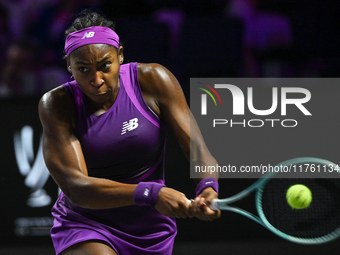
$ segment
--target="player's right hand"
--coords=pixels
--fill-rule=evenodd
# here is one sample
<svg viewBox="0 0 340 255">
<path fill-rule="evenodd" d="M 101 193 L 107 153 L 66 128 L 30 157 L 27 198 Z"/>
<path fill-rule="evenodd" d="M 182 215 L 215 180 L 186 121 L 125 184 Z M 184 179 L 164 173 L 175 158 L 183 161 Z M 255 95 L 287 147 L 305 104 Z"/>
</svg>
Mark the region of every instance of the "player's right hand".
<svg viewBox="0 0 340 255">
<path fill-rule="evenodd" d="M 155 205 L 155 209 L 162 214 L 166 216 L 180 218 L 184 218 L 191 217 L 193 216 L 190 210 L 190 204 L 188 198 L 182 193 L 173 189 L 167 187 L 163 187 L 159 192 L 157 201 Z"/>
</svg>

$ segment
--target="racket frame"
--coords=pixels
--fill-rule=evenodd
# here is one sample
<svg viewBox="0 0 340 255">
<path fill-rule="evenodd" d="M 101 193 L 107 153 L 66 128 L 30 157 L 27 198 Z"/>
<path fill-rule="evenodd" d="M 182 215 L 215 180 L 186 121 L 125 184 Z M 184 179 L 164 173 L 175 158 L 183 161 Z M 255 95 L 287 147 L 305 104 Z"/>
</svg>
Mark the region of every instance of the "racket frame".
<svg viewBox="0 0 340 255">
<path fill-rule="evenodd" d="M 214 199 L 209 207 L 214 210 L 222 210 L 234 212 L 244 216 L 258 223 L 280 237 L 291 242 L 302 244 L 310 245 L 315 244 L 320 244 L 332 241 L 340 236 L 340 225 L 337 229 L 330 233 L 316 238 L 303 238 L 289 235 L 279 230 L 272 225 L 267 219 L 263 211 L 262 206 L 262 196 L 264 188 L 269 179 L 273 177 L 277 172 L 271 172 L 266 174 L 251 185 L 245 189 L 238 193 L 228 198 L 222 199 Z M 288 166 L 294 164 L 313 163 L 311 164 L 336 165 L 333 162 L 323 159 L 312 157 L 302 157 L 298 158 L 295 158 L 281 162 L 277 166 Z M 255 203 L 257 212 L 259 216 L 257 216 L 243 209 L 235 207 L 228 205 L 240 200 L 249 195 L 255 191 Z"/>
</svg>

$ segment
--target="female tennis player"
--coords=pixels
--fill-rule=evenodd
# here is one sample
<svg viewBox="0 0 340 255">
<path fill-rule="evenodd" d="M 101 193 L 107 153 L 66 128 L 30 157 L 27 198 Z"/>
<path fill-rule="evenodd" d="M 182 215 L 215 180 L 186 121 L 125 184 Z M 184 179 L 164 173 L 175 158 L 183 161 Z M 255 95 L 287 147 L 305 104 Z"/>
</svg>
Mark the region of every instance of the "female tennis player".
<svg viewBox="0 0 340 255">
<path fill-rule="evenodd" d="M 166 131 L 166 124 L 172 129 L 188 158 L 191 150 L 191 160 L 201 165 L 216 165 L 216 161 L 210 154 L 195 123 L 190 126 L 191 114 L 180 86 L 174 76 L 165 68 L 159 64 L 123 63 L 123 47 L 119 45 L 119 37 L 114 31 L 114 23 L 96 13 L 86 13 L 76 19 L 66 33 L 65 50 L 68 69 L 75 79 L 46 93 L 39 102 L 39 114 L 43 127 L 43 147 L 45 162 L 52 176 L 62 191 L 52 210 L 54 224 L 51 230 L 51 236 L 57 254 L 101 254 L 139 255 L 154 254 L 166 255 L 172 253 L 174 239 L 177 232 L 175 218 L 197 217 L 202 220 L 212 220 L 219 217 L 219 212 L 211 210 L 208 206 L 213 198 L 217 198 L 218 188 L 217 177 L 197 179 L 196 198 L 190 203 L 183 193 L 165 186 L 164 181 L 164 162 Z M 192 141 L 190 149 L 190 136 Z"/>
</svg>

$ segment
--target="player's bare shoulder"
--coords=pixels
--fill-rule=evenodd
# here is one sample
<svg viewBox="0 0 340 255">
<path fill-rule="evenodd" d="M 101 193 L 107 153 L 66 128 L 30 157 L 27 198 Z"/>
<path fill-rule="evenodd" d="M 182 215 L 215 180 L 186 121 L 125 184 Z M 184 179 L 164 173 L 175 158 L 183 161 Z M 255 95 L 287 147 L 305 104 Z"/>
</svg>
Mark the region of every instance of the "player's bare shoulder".
<svg viewBox="0 0 340 255">
<path fill-rule="evenodd" d="M 142 63 L 138 63 L 137 68 L 138 66 L 138 77 L 140 85 L 143 91 L 154 95 L 158 97 L 164 95 L 165 92 L 169 92 L 174 89 L 175 86 L 180 86 L 177 80 L 171 72 L 165 67 L 160 64 L 155 63 L 147 64 Z"/>
<path fill-rule="evenodd" d="M 40 99 L 38 108 L 39 110 L 39 116 L 43 125 L 53 121 L 67 122 L 71 125 L 73 123 L 74 109 L 74 105 L 71 97 L 62 85 L 54 89 L 50 91 L 45 93 Z"/>
</svg>

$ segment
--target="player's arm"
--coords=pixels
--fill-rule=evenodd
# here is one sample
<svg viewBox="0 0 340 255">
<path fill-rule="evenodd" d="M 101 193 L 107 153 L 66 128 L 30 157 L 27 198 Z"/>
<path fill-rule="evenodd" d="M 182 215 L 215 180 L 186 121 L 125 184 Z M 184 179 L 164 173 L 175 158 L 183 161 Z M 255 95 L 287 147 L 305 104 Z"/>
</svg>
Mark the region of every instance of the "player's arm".
<svg viewBox="0 0 340 255">
<path fill-rule="evenodd" d="M 186 156 L 190 161 L 190 165 L 194 167 L 195 165 L 206 166 L 216 165 L 217 163 L 215 159 L 210 153 L 205 143 L 197 124 L 192 115 L 187 103 L 181 87 L 177 80 L 172 73 L 162 66 L 157 64 L 139 64 L 139 79 L 142 89 L 144 97 L 151 109 L 166 122 L 174 133 L 182 148 Z M 197 210 L 198 206 L 203 203 L 211 204 L 212 199 L 217 198 L 217 193 L 210 187 L 203 190 L 200 197 L 195 198 L 195 210 Z M 205 178 L 212 178 L 219 179 L 217 174 L 204 173 L 199 178 L 195 179 L 196 183 Z M 215 212 L 207 210 L 207 215 L 198 215 L 203 219 L 210 219 L 216 216 Z"/>
<path fill-rule="evenodd" d="M 100 209 L 117 207 L 130 205 L 134 205 L 133 195 L 136 185 L 124 184 L 105 179 L 89 177 L 82 150 L 80 143 L 74 133 L 74 107 L 71 98 L 62 86 L 47 93 L 42 97 L 39 103 L 39 114 L 43 129 L 43 153 L 46 164 L 53 178 L 61 189 L 73 204 L 82 207 L 94 209 Z"/>
</svg>

